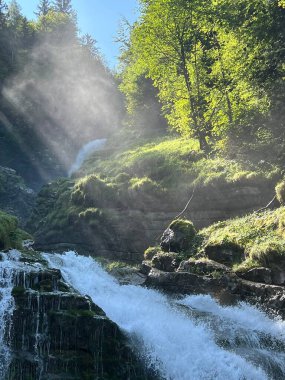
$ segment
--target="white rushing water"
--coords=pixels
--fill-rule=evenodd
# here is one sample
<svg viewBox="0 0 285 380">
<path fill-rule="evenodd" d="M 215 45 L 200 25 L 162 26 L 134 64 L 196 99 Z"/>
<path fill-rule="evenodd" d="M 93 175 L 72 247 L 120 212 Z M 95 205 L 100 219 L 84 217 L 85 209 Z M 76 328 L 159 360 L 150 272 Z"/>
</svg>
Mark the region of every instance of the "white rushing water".
<svg viewBox="0 0 285 380">
<path fill-rule="evenodd" d="M 233 307 L 222 307 L 209 296 L 188 296 L 178 301 L 167 297 L 159 292 L 138 286 L 128 285 L 121 285 L 91 258 L 80 256 L 73 252 L 68 252 L 63 255 L 55 254 L 43 254 L 51 266 L 60 269 L 66 281 L 81 293 L 89 295 L 106 313 L 109 318 L 115 322 L 126 332 L 136 345 L 137 351 L 141 353 L 148 364 L 157 369 L 164 379 L 173 380 L 242 380 L 285 379 L 285 356 L 280 347 L 285 341 L 284 335 L 285 331 L 284 323 L 278 320 L 271 319 L 262 312 L 251 306 L 244 304 Z"/>
<path fill-rule="evenodd" d="M 12 250 L 7 253 L 1 253 L 0 270 L 0 379 L 4 379 L 7 370 L 9 366 L 10 360 L 10 351 L 8 346 L 9 336 L 11 333 L 11 322 L 13 311 L 15 306 L 14 299 L 12 295 L 13 284 L 13 280 L 15 273 L 15 268 L 19 259 L 19 254 L 17 250 Z"/>
<path fill-rule="evenodd" d="M 70 176 L 80 168 L 85 160 L 94 152 L 102 149 L 105 145 L 107 140 L 105 139 L 97 139 L 89 142 L 82 147 L 78 153 L 75 161 L 72 165 L 68 173 L 69 177 Z"/>
</svg>

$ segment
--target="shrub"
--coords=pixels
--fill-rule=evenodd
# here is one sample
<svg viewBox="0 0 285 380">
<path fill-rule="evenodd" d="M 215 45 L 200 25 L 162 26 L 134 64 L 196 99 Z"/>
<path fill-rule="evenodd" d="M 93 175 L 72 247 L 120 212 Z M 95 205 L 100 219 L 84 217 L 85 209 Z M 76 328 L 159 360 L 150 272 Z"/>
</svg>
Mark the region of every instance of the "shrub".
<svg viewBox="0 0 285 380">
<path fill-rule="evenodd" d="M 71 195 L 71 199 L 73 203 L 77 205 L 84 206 L 94 207 L 99 206 L 111 200 L 114 200 L 115 196 L 115 189 L 109 184 L 104 180 L 93 174 L 83 178 L 77 182 Z"/>
<path fill-rule="evenodd" d="M 150 195 L 157 195 L 162 194 L 163 190 L 159 184 L 155 181 L 151 180 L 150 178 L 146 177 L 140 178 L 136 177 L 131 179 L 130 184 L 131 184 L 130 189 L 136 192 L 142 193 Z"/>
<path fill-rule="evenodd" d="M 22 248 L 22 240 L 31 238 L 31 236 L 26 233 L 18 228 L 18 221 L 16 217 L 12 216 L 0 211 L 0 249 L 4 249 L 15 248 L 19 249 Z"/>
<path fill-rule="evenodd" d="M 283 205 L 285 204 L 285 181 L 283 180 L 282 182 L 278 183 L 276 187 L 275 188 L 276 195 L 279 202 Z"/>
</svg>

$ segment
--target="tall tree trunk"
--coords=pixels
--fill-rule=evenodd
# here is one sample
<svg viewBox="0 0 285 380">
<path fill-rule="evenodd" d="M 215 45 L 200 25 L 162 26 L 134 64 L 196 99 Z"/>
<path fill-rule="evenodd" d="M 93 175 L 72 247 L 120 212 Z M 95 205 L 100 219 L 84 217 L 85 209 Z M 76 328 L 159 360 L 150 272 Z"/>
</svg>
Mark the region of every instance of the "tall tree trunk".
<svg viewBox="0 0 285 380">
<path fill-rule="evenodd" d="M 183 74 L 188 94 L 191 113 L 192 118 L 194 123 L 195 135 L 197 136 L 199 141 L 200 149 L 206 151 L 204 152 L 209 152 L 209 146 L 207 142 L 205 134 L 201 129 L 202 126 L 199 123 L 197 115 L 197 112 L 195 108 L 195 103 L 192 96 L 192 85 L 190 79 L 189 73 L 187 68 L 185 51 L 184 48 L 183 44 L 181 42 L 181 58 Z"/>
</svg>

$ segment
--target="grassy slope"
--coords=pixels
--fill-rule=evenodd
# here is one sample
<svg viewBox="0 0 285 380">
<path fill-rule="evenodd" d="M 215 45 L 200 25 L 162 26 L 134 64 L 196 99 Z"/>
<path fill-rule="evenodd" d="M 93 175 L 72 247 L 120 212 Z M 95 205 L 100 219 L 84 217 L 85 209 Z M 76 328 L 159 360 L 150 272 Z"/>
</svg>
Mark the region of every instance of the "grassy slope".
<svg viewBox="0 0 285 380">
<path fill-rule="evenodd" d="M 70 180 L 61 180 L 45 187 L 39 195 L 37 208 L 29 227 L 32 232 L 39 231 L 41 235 L 55 242 L 61 241 L 63 232 L 66 238 L 77 233 L 80 241 L 80 231 L 85 230 L 87 225 L 96 235 L 98 230 L 104 233 L 108 239 L 113 239 L 110 231 L 109 220 L 113 218 L 111 209 L 124 210 L 140 207 L 150 210 L 160 207 L 167 211 L 169 207 L 179 201 L 184 205 L 189 196 L 189 190 L 195 186 L 206 189 L 211 185 L 220 185 L 229 184 L 233 186 L 256 185 L 277 182 L 281 175 L 277 167 L 263 162 L 257 165 L 248 162 L 236 161 L 215 156 L 206 158 L 198 149 L 198 145 L 195 140 L 179 138 L 167 138 L 154 141 L 141 141 L 116 148 L 109 144 L 104 151 L 94 153 L 85 163 L 74 179 Z M 182 209 L 180 204 L 175 210 Z"/>
<path fill-rule="evenodd" d="M 239 246 L 245 253 L 245 261 L 234 266 L 234 270 L 245 270 L 252 267 L 261 266 L 273 267 L 285 261 L 285 208 L 281 207 L 275 210 L 270 210 L 260 213 L 253 213 L 243 217 L 217 223 L 200 231 L 199 235 L 203 237 L 203 246 L 207 245 L 222 246 Z"/>
<path fill-rule="evenodd" d="M 250 183 L 261 181 L 281 176 L 278 168 L 265 162 L 261 162 L 255 165 L 247 161 L 238 161 L 222 158 L 218 156 L 209 157 L 205 158 L 199 150 L 197 141 L 189 139 L 177 138 L 169 138 L 167 139 L 161 139 L 150 143 L 146 142 L 142 143 L 138 142 L 137 147 L 127 148 L 124 150 L 113 150 L 107 151 L 108 158 L 101 153 L 96 153 L 85 162 L 79 173 L 80 178 L 90 174 L 95 173 L 111 182 L 118 183 L 132 179 L 148 177 L 166 189 L 177 188 L 179 181 L 193 185 L 199 185 L 204 186 L 214 182 L 219 182 L 236 183 L 241 181 Z"/>
</svg>

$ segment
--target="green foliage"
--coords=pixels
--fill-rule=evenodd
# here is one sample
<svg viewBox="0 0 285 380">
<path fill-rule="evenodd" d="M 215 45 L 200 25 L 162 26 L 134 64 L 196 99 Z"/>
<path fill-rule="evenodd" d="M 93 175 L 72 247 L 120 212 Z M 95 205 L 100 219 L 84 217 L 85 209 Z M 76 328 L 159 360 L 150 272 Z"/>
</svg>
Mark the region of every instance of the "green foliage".
<svg viewBox="0 0 285 380">
<path fill-rule="evenodd" d="M 173 230 L 175 232 L 181 233 L 187 241 L 187 243 L 191 244 L 192 241 L 196 234 L 196 231 L 194 226 L 192 222 L 188 220 L 180 219 L 175 219 L 169 226 L 169 228 Z"/>
<path fill-rule="evenodd" d="M 281 172 L 276 165 L 270 165 L 265 169 L 261 166 L 255 165 L 248 161 L 246 162 L 228 159 L 220 157 L 214 158 L 203 158 L 195 163 L 193 165 L 193 171 L 195 174 L 195 184 L 207 186 L 207 185 L 217 183 L 228 183 L 259 184 L 267 180 L 276 180 L 281 176 Z"/>
<path fill-rule="evenodd" d="M 162 108 L 171 126 L 183 135 L 191 135 L 198 138 L 202 149 L 208 149 L 208 143 L 216 144 L 218 139 L 222 145 L 228 140 L 235 138 L 247 139 L 258 138 L 261 132 L 276 129 L 281 133 L 283 122 L 277 109 L 284 99 L 284 51 L 280 47 L 285 39 L 284 27 L 285 15 L 282 9 L 283 3 L 269 2 L 265 0 L 255 0 L 249 3 L 245 0 L 234 3 L 229 0 L 215 1 L 159 0 L 149 1 L 141 0 L 141 17 L 131 29 L 129 39 L 123 39 L 121 88 L 126 95 L 129 111 L 133 112 L 140 102 L 147 105 L 146 101 L 142 100 L 140 78 L 149 78 L 157 89 Z M 271 123 L 272 117 L 275 121 L 274 129 Z"/>
<path fill-rule="evenodd" d="M 283 205 L 285 204 L 285 181 L 281 181 L 283 182 L 278 183 L 275 189 L 277 198 L 279 202 Z"/>
<path fill-rule="evenodd" d="M 130 190 L 135 193 L 157 196 L 159 196 L 163 195 L 163 190 L 159 184 L 155 181 L 151 180 L 150 178 L 146 177 L 141 178 L 135 177 L 130 180 Z"/>
<path fill-rule="evenodd" d="M 219 247 L 232 244 L 240 247 L 245 253 L 246 260 L 239 265 L 234 266 L 236 270 L 244 270 L 253 266 L 265 266 L 272 267 L 280 265 L 285 261 L 285 230 L 284 226 L 285 214 L 285 209 L 282 207 L 273 211 L 266 211 L 262 213 L 257 213 L 250 214 L 244 217 L 217 223 L 207 228 L 200 231 L 199 234 L 203 237 L 204 241 L 203 246 L 210 245 Z"/>
<path fill-rule="evenodd" d="M 71 195 L 72 202 L 76 205 L 83 205 L 91 207 L 100 207 L 110 200 L 115 198 L 116 194 L 115 189 L 112 185 L 101 179 L 97 175 L 92 174 L 79 180 L 76 184 L 74 189 Z"/>
<path fill-rule="evenodd" d="M 12 248 L 21 249 L 22 247 L 22 241 L 31 238 L 31 236 L 22 230 L 18 229 L 18 221 L 16 217 L 12 216 L 0 211 L 0 250 Z"/>
</svg>

